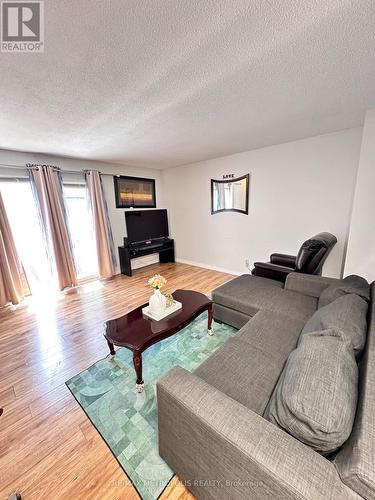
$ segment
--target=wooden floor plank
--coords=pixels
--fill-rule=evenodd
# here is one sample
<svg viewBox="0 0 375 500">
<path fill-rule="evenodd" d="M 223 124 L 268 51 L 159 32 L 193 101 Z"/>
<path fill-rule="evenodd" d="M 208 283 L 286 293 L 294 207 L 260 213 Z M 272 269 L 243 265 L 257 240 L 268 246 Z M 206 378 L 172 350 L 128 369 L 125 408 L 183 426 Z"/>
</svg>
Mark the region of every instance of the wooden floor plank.
<svg viewBox="0 0 375 500">
<path fill-rule="evenodd" d="M 1 392 L 0 393 L 0 401 L 3 406 L 4 406 L 11 403 L 12 402 L 16 399 L 15 392 L 14 393 L 13 387 L 9 387 Z"/>
<path fill-rule="evenodd" d="M 103 325 L 106 320 L 119 316 L 148 301 L 151 292 L 146 280 L 155 273 L 163 274 L 168 281 L 165 291 L 172 292 L 178 288 L 192 289 L 206 293 L 232 278 L 231 275 L 187 265 L 186 264 L 155 264 L 135 271 L 133 277 L 118 276 L 106 283 L 94 282 L 41 304 L 34 300 L 27 300 L 21 305 L 0 310 L 0 407 L 5 408 L 0 420 L 0 498 L 5 498 L 14 491 L 22 491 L 24 500 L 55 499 L 97 499 L 103 500 L 138 499 L 138 495 L 106 445 L 66 387 L 67 380 L 108 354 L 103 335 Z M 162 495 L 162 499 L 184 500 L 194 498 L 175 478 Z"/>
</svg>

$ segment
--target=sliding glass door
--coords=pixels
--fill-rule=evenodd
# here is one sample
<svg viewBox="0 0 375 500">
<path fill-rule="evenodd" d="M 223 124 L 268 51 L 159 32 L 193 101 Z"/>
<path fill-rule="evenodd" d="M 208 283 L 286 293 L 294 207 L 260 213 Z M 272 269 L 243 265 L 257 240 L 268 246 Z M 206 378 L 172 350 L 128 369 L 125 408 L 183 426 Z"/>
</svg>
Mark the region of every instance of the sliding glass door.
<svg viewBox="0 0 375 500">
<path fill-rule="evenodd" d="M 31 292 L 34 295 L 46 297 L 57 292 L 58 288 L 53 253 L 48 247 L 42 227 L 37 205 L 28 178 L 24 177 L 19 178 L 9 177 L 0 177 L 0 188 L 19 256 L 23 264 Z M 78 280 L 84 280 L 96 278 L 98 274 L 97 256 L 92 217 L 89 202 L 87 190 L 82 173 L 77 180 L 63 183 L 63 192 L 67 215 L 67 221 L 73 249 L 73 253 Z"/>
<path fill-rule="evenodd" d="M 93 228 L 93 221 L 88 196 L 88 192 L 85 184 L 73 183 L 64 182 L 63 187 L 64 198 L 67 211 L 68 226 L 73 247 L 73 252 L 77 273 L 78 280 L 93 278 L 98 276 L 98 268 L 96 252 L 96 246 Z"/>
<path fill-rule="evenodd" d="M 48 293 L 52 290 L 57 290 L 57 281 L 53 270 L 54 268 L 48 254 L 47 248 L 40 222 L 38 212 L 33 195 L 30 184 L 27 178 L 16 179 L 14 178 L 0 178 L 0 187 L 12 232 L 14 237 L 18 253 L 24 267 L 32 295 L 36 295 Z"/>
</svg>

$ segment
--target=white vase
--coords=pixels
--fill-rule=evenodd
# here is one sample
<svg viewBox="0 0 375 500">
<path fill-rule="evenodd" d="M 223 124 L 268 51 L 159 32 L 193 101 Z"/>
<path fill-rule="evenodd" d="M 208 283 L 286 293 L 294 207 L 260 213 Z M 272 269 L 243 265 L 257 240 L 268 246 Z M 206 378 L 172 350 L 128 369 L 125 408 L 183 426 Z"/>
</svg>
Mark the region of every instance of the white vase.
<svg viewBox="0 0 375 500">
<path fill-rule="evenodd" d="M 161 293 L 160 289 L 156 288 L 155 287 L 153 295 L 150 297 L 149 302 L 149 306 L 151 314 L 155 315 L 159 315 L 163 313 L 165 311 L 166 307 L 166 297 Z"/>
</svg>

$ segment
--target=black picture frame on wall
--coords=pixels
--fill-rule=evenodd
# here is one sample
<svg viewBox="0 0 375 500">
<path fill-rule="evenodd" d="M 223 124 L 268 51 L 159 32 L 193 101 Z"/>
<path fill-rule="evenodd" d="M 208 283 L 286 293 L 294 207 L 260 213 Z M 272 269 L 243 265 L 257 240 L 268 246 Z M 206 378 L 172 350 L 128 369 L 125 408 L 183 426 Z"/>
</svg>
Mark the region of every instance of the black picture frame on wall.
<svg viewBox="0 0 375 500">
<path fill-rule="evenodd" d="M 116 208 L 156 208 L 156 198 L 155 179 L 125 176 L 114 176 L 114 183 Z"/>
</svg>

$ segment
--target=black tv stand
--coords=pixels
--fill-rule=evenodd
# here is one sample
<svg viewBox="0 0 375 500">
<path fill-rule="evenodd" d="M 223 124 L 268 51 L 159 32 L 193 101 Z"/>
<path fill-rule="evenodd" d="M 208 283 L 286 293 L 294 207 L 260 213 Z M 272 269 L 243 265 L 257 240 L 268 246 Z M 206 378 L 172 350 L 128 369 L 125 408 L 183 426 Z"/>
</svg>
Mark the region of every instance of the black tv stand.
<svg viewBox="0 0 375 500">
<path fill-rule="evenodd" d="M 120 263 L 121 273 L 128 276 L 132 276 L 131 259 L 134 258 L 152 254 L 159 253 L 159 261 L 162 263 L 171 262 L 175 262 L 174 244 L 174 240 L 169 238 L 163 238 L 133 243 L 128 242 L 127 238 L 124 238 L 124 245 L 119 247 L 118 247 Z"/>
</svg>

